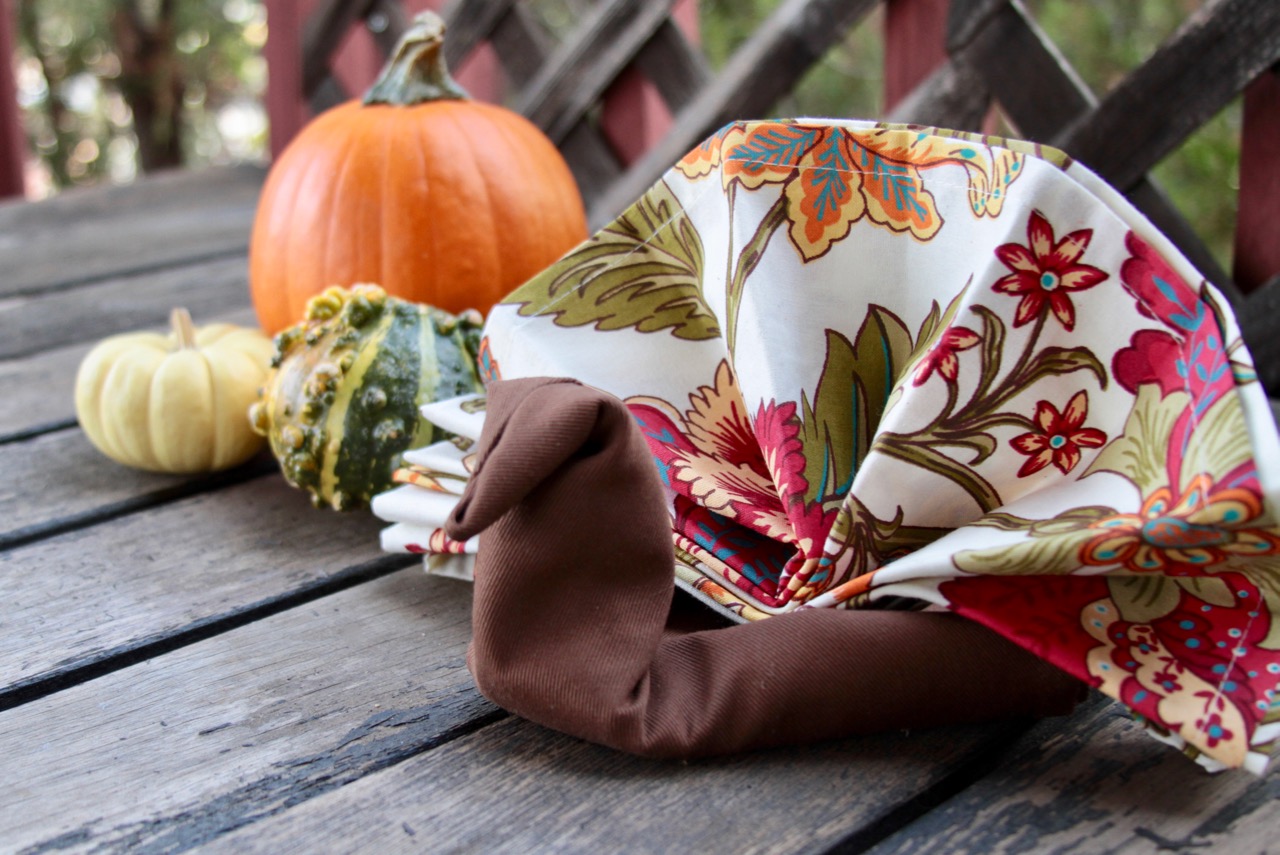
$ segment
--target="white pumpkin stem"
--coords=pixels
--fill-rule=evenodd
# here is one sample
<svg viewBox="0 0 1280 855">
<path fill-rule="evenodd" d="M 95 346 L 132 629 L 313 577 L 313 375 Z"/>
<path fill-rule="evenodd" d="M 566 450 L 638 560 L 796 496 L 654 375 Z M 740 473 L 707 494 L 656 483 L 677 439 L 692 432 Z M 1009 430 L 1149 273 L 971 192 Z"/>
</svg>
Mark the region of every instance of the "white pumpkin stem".
<svg viewBox="0 0 1280 855">
<path fill-rule="evenodd" d="M 174 308 L 171 313 L 170 321 L 172 330 L 177 342 L 177 349 L 192 349 L 196 347 L 196 331 L 189 311 L 184 308 Z"/>
</svg>

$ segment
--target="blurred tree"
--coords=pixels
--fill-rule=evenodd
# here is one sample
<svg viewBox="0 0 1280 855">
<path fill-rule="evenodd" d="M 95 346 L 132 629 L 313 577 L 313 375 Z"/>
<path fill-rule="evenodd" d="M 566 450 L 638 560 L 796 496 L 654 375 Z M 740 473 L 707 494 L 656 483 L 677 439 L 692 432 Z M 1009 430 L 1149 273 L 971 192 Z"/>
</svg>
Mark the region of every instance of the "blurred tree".
<svg viewBox="0 0 1280 855">
<path fill-rule="evenodd" d="M 233 106 L 252 113 L 260 98 L 266 74 L 259 52 L 265 38 L 265 14 L 258 0 L 18 0 L 19 95 L 29 138 L 49 177 L 50 190 L 104 180 L 127 181 L 133 174 L 239 156 L 261 156 L 266 127 L 258 118 L 257 141 L 246 146 L 225 128 L 224 113 Z M 255 125 L 251 115 L 238 131 Z"/>
<path fill-rule="evenodd" d="M 119 0 L 109 15 L 110 28 L 120 65 L 116 83 L 132 114 L 140 164 L 144 172 L 182 165 L 182 116 L 186 77 L 179 59 L 176 36 L 175 0 L 162 0 L 145 11 L 138 0 Z"/>
</svg>

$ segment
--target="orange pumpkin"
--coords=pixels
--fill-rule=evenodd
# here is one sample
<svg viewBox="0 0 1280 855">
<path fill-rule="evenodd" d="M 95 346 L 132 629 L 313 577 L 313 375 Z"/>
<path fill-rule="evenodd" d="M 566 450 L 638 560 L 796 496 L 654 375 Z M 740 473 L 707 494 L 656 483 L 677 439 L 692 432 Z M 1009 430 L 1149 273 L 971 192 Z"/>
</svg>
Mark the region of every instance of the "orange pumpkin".
<svg viewBox="0 0 1280 855">
<path fill-rule="evenodd" d="M 553 144 L 527 119 L 502 107 L 469 100 L 446 71 L 442 53 L 444 24 L 436 14 L 418 15 L 364 101 L 352 101 L 321 114 L 301 131 L 272 165 L 260 198 L 250 242 L 249 284 L 260 325 L 270 335 L 301 320 L 308 299 L 331 286 L 375 281 L 391 294 L 456 314 L 470 308 L 486 313 L 493 304 L 588 236 L 582 199 L 568 167 Z"/>
</svg>

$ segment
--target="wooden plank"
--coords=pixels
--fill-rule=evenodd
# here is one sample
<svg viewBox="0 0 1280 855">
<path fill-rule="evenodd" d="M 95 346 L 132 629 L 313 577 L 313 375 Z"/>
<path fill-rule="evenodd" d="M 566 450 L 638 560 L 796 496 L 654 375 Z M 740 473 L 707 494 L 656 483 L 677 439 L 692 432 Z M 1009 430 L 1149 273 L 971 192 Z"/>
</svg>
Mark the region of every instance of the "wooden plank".
<svg viewBox="0 0 1280 855">
<path fill-rule="evenodd" d="M 1274 852 L 1277 819 L 1280 815 L 1280 791 L 1275 774 L 1263 780 L 1241 771 L 1210 775 L 1181 755 L 1147 736 L 1116 704 L 1099 699 L 1064 725 L 1047 722 L 1024 737 L 991 772 L 945 803 L 868 851 L 874 855 L 917 853 L 996 853 L 1069 852 L 1156 853 L 1160 851 L 1246 853 Z"/>
<path fill-rule="evenodd" d="M 1075 118 L 1052 142 L 1125 191 L 1211 117 L 1217 113 L 1252 80 L 1280 59 L 1280 4 L 1270 0 L 1210 0 L 1146 62 L 1110 91 L 1095 109 Z M 1177 93 L 1176 109 L 1169 109 L 1168 94 Z"/>
<path fill-rule="evenodd" d="M 409 26 L 409 22 L 406 11 L 399 0 L 374 0 L 370 3 L 364 23 L 373 43 L 381 55 L 383 61 L 390 57 Z"/>
<path fill-rule="evenodd" d="M 1272 398 L 1280 398 L 1280 274 L 1246 297 L 1244 305 L 1238 316 L 1242 336 L 1252 355 L 1261 382 Z"/>
<path fill-rule="evenodd" d="M 515 81 L 530 81 L 543 65 L 555 46 L 555 40 L 524 5 L 515 5 L 502 17 L 488 34 L 495 48 L 499 62 L 508 78 Z M 476 5 L 484 6 L 484 3 L 469 3 L 465 8 Z M 495 7 L 505 4 L 500 2 Z"/>
<path fill-rule="evenodd" d="M 265 99 L 268 119 L 271 156 L 276 158 L 310 118 L 307 101 L 303 96 L 301 34 L 304 12 L 297 0 L 263 0 L 267 11 L 268 37 L 261 52 L 268 69 Z"/>
<path fill-rule="evenodd" d="M 381 522 L 366 512 L 340 513 L 311 509 L 307 497 L 276 475 L 270 475 L 65 534 L 0 553 L 0 581 L 6 594 L 5 619 L 0 628 L 0 709 L 50 690 L 169 648 L 191 633 L 207 633 L 336 586 L 405 566 L 413 556 L 383 556 L 377 543 Z"/>
<path fill-rule="evenodd" d="M 0 714 L 0 742 L 6 786 L 0 789 L 0 838 L 6 851 L 182 851 L 421 752 L 501 715 L 474 690 L 462 661 L 469 630 L 469 585 L 427 576 L 416 567 L 322 599 Z M 313 839 L 311 851 L 332 848 Z"/>
<path fill-rule="evenodd" d="M 1274 276 L 1280 275 L 1280 242 L 1277 238 L 1276 222 L 1280 222 L 1280 65 L 1258 76 L 1245 90 L 1241 133 L 1240 170 L 1233 269 L 1236 281 L 1244 292 L 1254 291 Z"/>
<path fill-rule="evenodd" d="M 244 166 L 169 173 L 142 180 L 129 186 L 70 191 L 43 202 L 0 204 L 0 270 L 0 296 L 23 296 L 120 275 L 159 269 L 172 264 L 245 252 L 264 172 L 260 167 Z"/>
<path fill-rule="evenodd" d="M 1096 107 L 1096 98 L 1064 56 L 1018 2 L 1003 4 L 983 16 L 983 26 L 966 31 L 966 42 L 954 49 L 956 59 L 983 73 L 988 88 L 1020 135 L 1031 140 L 1046 142 L 1055 137 L 1072 118 Z M 1017 74 L 1008 74 L 1010 67 L 1019 69 Z"/>
<path fill-rule="evenodd" d="M 302 67 L 302 93 L 309 97 L 330 74 L 330 59 L 352 27 L 363 20 L 372 5 L 372 0 L 317 0 L 303 24 L 301 45 Z"/>
<path fill-rule="evenodd" d="M 509 13 L 522 7 L 514 7 L 514 0 L 462 0 L 453 5 L 446 18 L 445 58 L 450 68 L 456 68 L 482 42 L 490 37 Z"/>
<path fill-rule="evenodd" d="M 265 451 L 249 462 L 224 472 L 186 476 L 146 472 L 112 462 L 93 447 L 80 429 L 72 428 L 0 445 L 0 551 L 57 533 L 104 521 L 178 498 L 255 476 L 279 471 L 275 459 Z"/>
<path fill-rule="evenodd" d="M 74 381 L 80 362 L 96 342 L 89 341 L 47 350 L 28 358 L 0 360 L 0 400 L 5 402 L 0 409 L 0 443 L 16 441 L 52 431 L 65 429 L 75 424 L 74 396 Z M 220 313 L 197 319 L 201 325 L 217 321 L 256 327 L 257 321 L 252 310 L 246 307 L 227 313 Z"/>
<path fill-rule="evenodd" d="M 209 317 L 249 304 L 246 263 L 242 252 L 203 262 L 153 272 L 107 279 L 34 297 L 21 297 L 0 301 L 0 359 L 14 359 L 79 342 L 94 341 L 111 334 L 164 326 L 172 307 L 186 306 L 199 326 Z"/>
<path fill-rule="evenodd" d="M 777 8 L 751 38 L 737 50 L 711 84 L 705 88 L 677 114 L 673 129 L 588 209 L 591 228 L 598 228 L 614 218 L 652 185 L 675 162 L 719 127 L 732 120 L 757 118 L 788 92 L 812 65 L 859 20 L 877 6 L 875 0 L 787 0 Z"/>
<path fill-rule="evenodd" d="M 600 98 L 609 85 L 630 62 L 668 16 L 672 0 L 653 0 L 645 4 L 637 0 L 602 0 L 581 22 L 548 59 L 538 74 L 522 91 L 514 107 L 541 128 L 555 142 L 560 142 Z"/>
<path fill-rule="evenodd" d="M 688 763 L 646 761 L 572 739 L 512 717 L 213 842 L 212 852 L 279 852 L 292 842 L 341 839 L 350 850 L 377 852 L 422 847 L 433 851 L 572 852 L 821 852 L 834 845 L 857 852 L 859 839 L 906 807 L 926 804 L 929 794 L 1002 740 L 1001 728 L 946 729 L 876 737 Z"/>
<path fill-rule="evenodd" d="M 990 98 L 982 73 L 963 62 L 948 61 L 938 68 L 887 113 L 885 121 L 917 124 L 969 131 L 980 132 L 989 110 Z"/>
<path fill-rule="evenodd" d="M 662 98 L 674 113 L 687 104 L 711 81 L 713 74 L 703 55 L 691 45 L 679 26 L 671 17 L 666 17 L 659 25 L 652 38 L 645 42 L 634 58 L 634 67 L 653 83 Z"/>
<path fill-rule="evenodd" d="M 554 47 L 554 41 L 524 5 L 515 5 L 490 34 L 498 57 L 508 78 L 515 80 L 528 80 L 535 76 Z M 618 160 L 593 124 L 584 120 L 577 123 L 560 143 L 560 149 L 587 204 L 622 172 Z"/>
</svg>

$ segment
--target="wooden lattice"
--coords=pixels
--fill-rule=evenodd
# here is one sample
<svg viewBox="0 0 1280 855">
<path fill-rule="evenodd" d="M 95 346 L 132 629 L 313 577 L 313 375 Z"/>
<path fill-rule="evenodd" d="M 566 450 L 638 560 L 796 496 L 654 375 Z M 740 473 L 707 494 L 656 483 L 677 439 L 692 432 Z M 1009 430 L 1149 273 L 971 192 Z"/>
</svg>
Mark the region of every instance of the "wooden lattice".
<svg viewBox="0 0 1280 855">
<path fill-rule="evenodd" d="M 1090 167 L 1134 202 L 1235 304 L 1269 390 L 1280 390 L 1280 243 L 1274 223 L 1280 218 L 1280 79 L 1280 4 L 1273 0 L 1209 0 L 1146 61 L 1100 99 L 1091 92 L 1017 0 L 890 0 L 886 120 L 981 131 L 994 105 L 1019 136 L 1059 147 Z M 520 82 L 510 102 L 546 132 L 565 153 L 582 188 L 593 227 L 607 222 L 656 180 L 679 157 L 729 120 L 767 116 L 824 54 L 880 4 L 875 0 L 784 0 L 717 73 L 672 21 L 670 0 L 575 0 L 582 14 L 558 42 L 521 1 L 511 0 L 457 0 L 446 10 L 448 59 L 455 67 L 485 40 L 496 45 L 507 79 Z M 1235 277 L 1223 268 L 1147 172 L 1246 88 L 1246 138 Z M 401 6 L 393 0 L 321 0 L 303 35 L 305 93 L 320 107 L 341 97 L 325 63 L 345 31 L 356 22 L 375 20 L 379 45 L 388 50 L 405 24 Z M 598 110 L 610 84 L 629 68 L 639 69 L 656 87 L 675 118 L 666 133 L 639 158 L 626 164 L 601 134 Z M 944 32 L 944 45 L 926 43 Z"/>
</svg>

